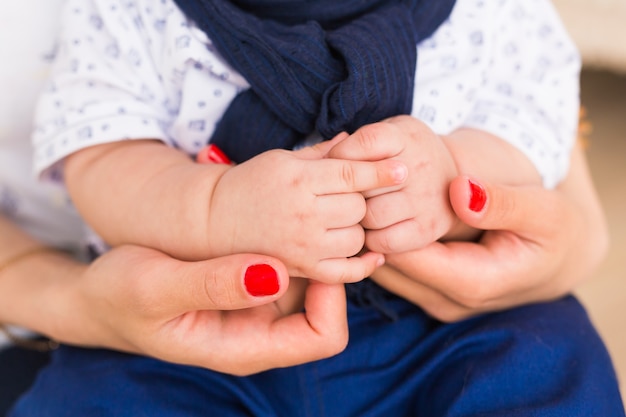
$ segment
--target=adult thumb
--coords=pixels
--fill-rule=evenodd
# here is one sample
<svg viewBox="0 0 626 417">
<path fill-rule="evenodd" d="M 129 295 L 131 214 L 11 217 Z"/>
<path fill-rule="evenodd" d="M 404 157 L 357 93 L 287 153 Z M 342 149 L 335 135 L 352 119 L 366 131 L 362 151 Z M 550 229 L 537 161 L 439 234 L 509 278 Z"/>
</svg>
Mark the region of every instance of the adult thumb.
<svg viewBox="0 0 626 417">
<path fill-rule="evenodd" d="M 522 235 L 529 234 L 542 235 L 551 231 L 553 225 L 558 224 L 559 216 L 564 214 L 566 210 L 561 199 L 558 199 L 554 192 L 538 186 L 512 186 L 498 185 L 465 176 L 459 176 L 452 181 L 449 189 L 451 205 L 461 221 L 474 228 L 485 230 L 507 230 Z"/>
<path fill-rule="evenodd" d="M 170 288 L 171 304 L 190 310 L 230 310 L 248 308 L 265 304 L 278 300 L 285 292 L 289 284 L 289 277 L 285 265 L 275 258 L 262 255 L 250 254 L 236 254 L 204 261 L 194 262 L 185 262 L 177 267 L 177 273 L 172 275 Z"/>
</svg>

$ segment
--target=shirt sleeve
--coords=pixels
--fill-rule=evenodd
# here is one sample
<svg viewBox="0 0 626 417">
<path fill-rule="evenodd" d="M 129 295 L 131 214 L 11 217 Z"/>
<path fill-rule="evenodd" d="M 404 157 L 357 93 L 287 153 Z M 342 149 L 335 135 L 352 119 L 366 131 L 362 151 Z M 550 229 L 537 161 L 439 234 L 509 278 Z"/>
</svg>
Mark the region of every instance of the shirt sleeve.
<svg viewBox="0 0 626 417">
<path fill-rule="evenodd" d="M 502 2 L 497 16 L 492 23 L 490 61 L 483 75 L 482 88 L 477 90 L 473 108 L 464 121 L 463 126 L 484 130 L 505 140 L 523 152 L 532 162 L 540 173 L 545 187 L 552 188 L 563 179 L 569 168 L 570 153 L 576 138 L 579 103 L 580 56 L 551 3 L 546 0 L 512 1 Z"/>
<path fill-rule="evenodd" d="M 171 143 L 165 128 L 174 116 L 177 104 L 167 99 L 162 86 L 162 76 L 156 65 L 153 51 L 165 48 L 161 36 L 165 21 L 176 10 L 159 9 L 160 2 L 153 2 L 155 7 L 151 12 L 152 19 L 148 21 L 139 11 L 136 2 L 68 0 L 63 10 L 59 47 L 49 83 L 40 97 L 36 113 L 33 140 L 35 149 L 34 168 L 36 173 L 50 180 L 60 180 L 59 162 L 66 156 L 85 147 L 125 139 L 151 138 Z"/>
</svg>

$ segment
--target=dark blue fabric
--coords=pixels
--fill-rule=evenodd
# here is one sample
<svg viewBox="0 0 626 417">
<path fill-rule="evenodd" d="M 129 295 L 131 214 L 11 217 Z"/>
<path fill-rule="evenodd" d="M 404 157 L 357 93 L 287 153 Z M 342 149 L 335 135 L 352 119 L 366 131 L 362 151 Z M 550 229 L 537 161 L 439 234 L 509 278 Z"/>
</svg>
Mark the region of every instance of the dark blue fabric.
<svg viewBox="0 0 626 417">
<path fill-rule="evenodd" d="M 430 318 L 414 305 L 388 293 L 386 304 L 396 312 L 397 320 L 390 322 L 375 309 L 349 304 L 350 343 L 344 352 L 332 358 L 296 367 L 274 370 L 243 378 L 226 375 L 198 368 L 173 365 L 146 358 L 103 350 L 90 350 L 65 347 L 54 353 L 52 364 L 41 373 L 32 391 L 18 402 L 10 417 L 109 417 L 175 416 L 344 417 L 471 417 L 533 417 L 624 417 L 624 411 L 611 361 L 604 346 L 581 305 L 572 296 L 553 302 L 526 306 L 499 313 L 485 315 L 454 324 L 444 324 Z"/>
<path fill-rule="evenodd" d="M 0 416 L 5 416 L 11 406 L 17 399 L 22 394 L 31 386 L 35 379 L 37 372 L 49 362 L 50 356 L 50 352 L 41 352 L 12 346 L 0 349 Z"/>
<path fill-rule="evenodd" d="M 179 7 L 209 36 L 219 53 L 248 80 L 252 88 L 237 95 L 218 124 L 211 140 L 235 162 L 242 162 L 266 150 L 277 148 L 289 149 L 315 130 L 327 139 L 342 131 L 352 132 L 359 127 L 394 115 L 407 114 L 411 112 L 418 42 L 432 34 L 451 13 L 455 0 L 356 0 L 346 1 L 328 0 L 308 1 L 260 0 L 175 0 Z"/>
</svg>

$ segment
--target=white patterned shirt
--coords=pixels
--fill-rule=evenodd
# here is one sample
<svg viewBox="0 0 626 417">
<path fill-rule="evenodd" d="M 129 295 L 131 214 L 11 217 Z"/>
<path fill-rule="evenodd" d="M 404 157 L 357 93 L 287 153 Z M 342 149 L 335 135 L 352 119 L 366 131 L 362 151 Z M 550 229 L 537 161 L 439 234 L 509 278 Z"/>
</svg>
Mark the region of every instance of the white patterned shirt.
<svg viewBox="0 0 626 417">
<path fill-rule="evenodd" d="M 219 120 L 237 93 L 249 87 L 246 81 L 220 57 L 205 34 L 183 15 L 172 0 L 67 0 L 59 53 L 50 84 L 41 98 L 34 137 L 36 171 L 52 180 L 60 178 L 60 162 L 69 154 L 85 147 L 118 140 L 149 138 L 158 139 L 193 155 L 206 144 Z M 458 0 L 449 20 L 440 27 L 433 36 L 418 45 L 418 61 L 412 115 L 424 121 L 438 134 L 447 134 L 461 127 L 471 127 L 490 132 L 517 147 L 533 162 L 547 187 L 554 187 L 567 173 L 570 151 L 576 136 L 579 99 L 579 55 L 549 0 Z"/>
</svg>

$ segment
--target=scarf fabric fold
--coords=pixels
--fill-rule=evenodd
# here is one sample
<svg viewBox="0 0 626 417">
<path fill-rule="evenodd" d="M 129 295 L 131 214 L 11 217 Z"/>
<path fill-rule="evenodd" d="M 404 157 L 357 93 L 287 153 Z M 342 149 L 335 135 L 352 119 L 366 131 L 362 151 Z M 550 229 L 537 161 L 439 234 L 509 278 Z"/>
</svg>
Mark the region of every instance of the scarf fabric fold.
<svg viewBox="0 0 626 417">
<path fill-rule="evenodd" d="M 363 125 L 401 114 L 409 114 L 412 106 L 418 43 L 432 34 L 448 17 L 454 5 L 453 0 L 175 0 L 183 12 L 208 35 L 216 49 L 230 65 L 246 78 L 251 87 L 237 95 L 218 124 L 211 140 L 237 164 L 267 150 L 277 148 L 290 149 L 316 130 L 326 140 L 343 131 L 352 132 Z"/>
</svg>

